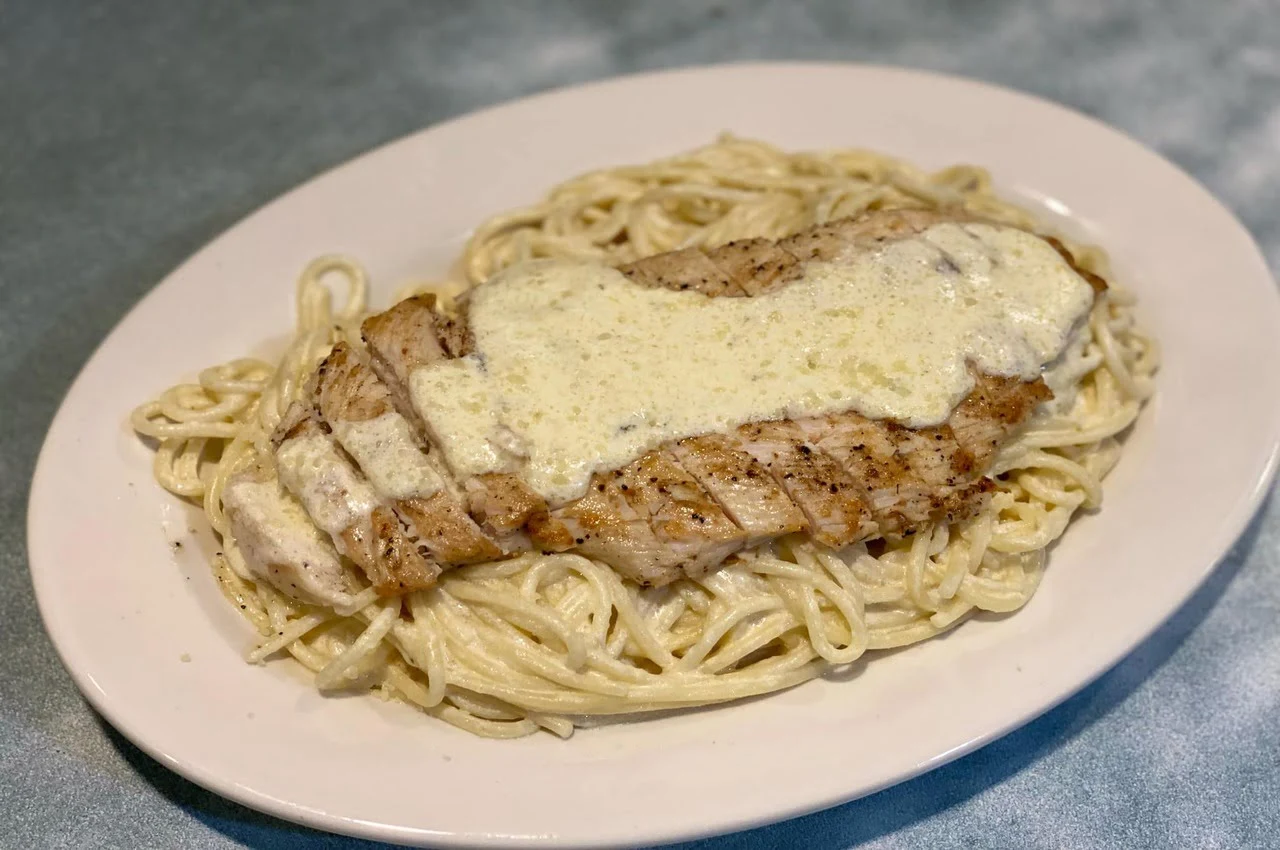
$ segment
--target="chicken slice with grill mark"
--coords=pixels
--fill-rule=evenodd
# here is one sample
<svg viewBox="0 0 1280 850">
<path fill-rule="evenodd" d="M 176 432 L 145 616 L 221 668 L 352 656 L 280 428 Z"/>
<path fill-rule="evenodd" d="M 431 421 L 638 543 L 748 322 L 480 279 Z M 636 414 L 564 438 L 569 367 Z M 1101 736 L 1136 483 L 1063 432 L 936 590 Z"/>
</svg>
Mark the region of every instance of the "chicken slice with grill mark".
<svg viewBox="0 0 1280 850">
<path fill-rule="evenodd" d="M 619 271 L 632 280 L 644 286 L 655 288 L 665 288 L 679 291 L 693 290 L 712 297 L 744 294 L 732 278 L 718 267 L 700 249 L 688 248 L 648 258 L 619 267 Z"/>
<path fill-rule="evenodd" d="M 659 447 L 615 473 L 615 481 L 631 508 L 648 522 L 658 540 L 669 548 L 671 556 L 691 578 L 699 576 L 744 546 L 748 535 L 730 519 L 710 495 L 668 451 Z"/>
<path fill-rule="evenodd" d="M 836 262 L 846 256 L 861 250 L 857 240 L 857 232 L 848 221 L 842 220 L 816 226 L 781 240 L 778 244 L 780 249 L 795 257 L 800 263 L 817 262 Z"/>
<path fill-rule="evenodd" d="M 832 255 L 850 245 L 863 250 L 873 248 L 876 243 L 909 237 L 920 233 L 934 225 L 947 222 L 962 224 L 982 221 L 969 213 L 958 210 L 909 209 L 880 210 L 872 214 L 836 221 L 815 229 L 817 238 L 807 238 L 805 233 L 789 237 L 797 247 L 803 245 L 813 256 Z M 819 245 L 821 241 L 840 243 L 824 247 Z"/>
<path fill-rule="evenodd" d="M 888 422 L 873 421 L 852 412 L 799 420 L 797 424 L 817 447 L 840 463 L 864 488 L 866 502 L 881 534 L 893 534 L 904 528 L 929 522 L 945 514 L 949 498 L 972 484 L 975 476 L 973 457 L 958 444 L 948 425 L 915 430 Z"/>
<path fill-rule="evenodd" d="M 396 407 L 391 391 L 345 343 L 339 343 L 318 369 L 318 411 L 331 428 L 336 439 L 357 462 L 378 493 L 417 531 L 419 553 L 447 565 L 493 560 L 503 552 L 460 507 L 444 485 L 449 474 Z M 370 425 L 381 426 L 368 437 Z"/>
<path fill-rule="evenodd" d="M 872 516 L 862 498 L 860 485 L 840 464 L 810 443 L 796 423 L 788 420 L 751 423 L 738 428 L 737 435 L 743 448 L 765 467 L 805 515 L 814 540 L 833 548 L 839 548 L 866 537 L 873 532 Z"/>
<path fill-rule="evenodd" d="M 420 295 L 400 301 L 387 310 L 367 318 L 361 325 L 361 331 L 369 352 L 372 368 L 392 393 L 398 410 L 416 426 L 420 433 L 424 430 L 421 418 L 413 406 L 409 391 L 409 375 L 417 368 L 443 359 L 447 356 L 439 341 L 435 328 L 434 296 Z"/>
<path fill-rule="evenodd" d="M 760 237 L 734 241 L 706 252 L 712 264 L 732 280 L 743 293 L 749 296 L 756 296 L 782 287 L 798 276 L 801 269 L 796 258 L 774 242 Z"/>
<path fill-rule="evenodd" d="M 415 369 L 435 363 L 461 351 L 470 335 L 470 330 L 458 330 L 456 322 L 445 341 L 450 351 L 441 343 L 440 328 L 449 321 L 436 313 L 434 296 L 417 296 L 398 303 L 388 310 L 364 321 L 362 330 L 375 369 L 392 390 L 402 412 L 407 410 L 420 434 L 427 435 L 425 422 L 413 406 L 410 390 L 410 376 Z M 534 513 L 547 510 L 545 501 L 518 477 L 501 472 L 468 478 L 460 489 L 451 477 L 453 502 L 439 499 L 434 507 L 441 508 L 437 523 L 443 531 L 463 523 L 469 512 L 504 551 L 517 551 L 528 544 L 520 535 L 520 530 Z"/>
<path fill-rule="evenodd" d="M 425 498 L 415 497 L 399 502 L 397 507 L 417 529 L 422 541 L 437 559 L 446 564 L 455 565 L 485 562 L 501 557 L 504 552 L 497 542 L 487 536 L 454 498 L 444 490 Z"/>
<path fill-rule="evenodd" d="M 571 549 L 587 557 L 603 561 L 625 577 L 645 586 L 662 586 L 682 577 L 679 557 L 674 555 L 671 546 L 659 539 L 646 517 L 639 514 L 627 501 L 620 472 L 596 475 L 584 497 L 548 513 L 537 514 L 527 523 L 533 544 L 547 551 L 564 551 Z"/>
<path fill-rule="evenodd" d="M 390 507 L 382 502 L 372 487 L 333 440 L 316 413 L 314 396 L 309 395 L 305 401 L 295 402 L 282 421 L 273 439 L 280 482 L 296 497 L 318 528 L 330 535 L 338 551 L 357 564 L 381 595 L 393 595 L 433 586 L 441 567 L 421 555 Z"/>
<path fill-rule="evenodd" d="M 1025 382 L 1015 378 L 994 377 L 975 372 L 975 387 L 953 412 L 948 422 L 957 440 L 973 457 L 978 470 L 986 470 L 1001 446 L 1021 425 L 1040 402 L 1050 400 L 1054 396 L 1042 379 L 1031 382 Z"/>
<path fill-rule="evenodd" d="M 358 354 L 345 342 L 338 342 L 317 369 L 314 394 L 319 412 L 331 426 L 337 423 L 358 423 L 389 415 L 402 418 L 395 406 L 390 391 L 369 366 L 361 361 Z"/>
<path fill-rule="evenodd" d="M 422 554 L 420 542 L 407 536 L 402 519 L 386 506 L 378 506 L 371 515 L 369 528 L 357 527 L 348 532 L 346 540 L 349 548 L 363 547 L 364 561 L 352 558 L 362 565 L 366 561 L 374 565 L 373 571 L 366 571 L 372 583 L 382 596 L 396 595 L 433 587 L 442 569 L 440 565 Z"/>
<path fill-rule="evenodd" d="M 463 485 L 468 494 L 471 513 L 480 524 L 501 538 L 519 533 L 532 516 L 547 509 L 545 501 L 516 476 L 503 473 L 487 473 L 467 480 Z"/>
<path fill-rule="evenodd" d="M 744 450 L 734 438 L 724 435 L 713 434 L 676 441 L 668 446 L 682 465 L 718 503 L 731 520 L 747 534 L 746 548 L 776 537 L 808 529 L 808 522 L 803 513 L 774 480 L 762 464 Z"/>
</svg>

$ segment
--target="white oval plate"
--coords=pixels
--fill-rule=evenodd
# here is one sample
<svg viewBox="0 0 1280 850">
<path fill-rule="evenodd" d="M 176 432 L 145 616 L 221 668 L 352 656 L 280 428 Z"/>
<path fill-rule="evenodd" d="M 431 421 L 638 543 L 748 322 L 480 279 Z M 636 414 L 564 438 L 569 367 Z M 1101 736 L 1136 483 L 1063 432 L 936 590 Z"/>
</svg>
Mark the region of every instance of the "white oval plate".
<svg viewBox="0 0 1280 850">
<path fill-rule="evenodd" d="M 275 815 L 330 830 L 398 842 L 474 846 L 652 843 L 744 828 L 846 801 L 943 764 L 1042 713 L 1113 665 L 1187 599 L 1237 536 L 1261 499 L 1273 470 L 1280 424 L 1280 394 L 1249 370 L 1280 362 L 1280 302 L 1260 253 L 1232 215 L 1183 172 L 1114 130 L 1058 106 L 989 85 L 910 71 L 842 65 L 741 65 L 630 77 L 542 95 L 449 122 L 372 152 L 293 191 L 231 229 L 173 273 L 123 320 L 76 379 L 50 430 L 35 475 L 29 511 L 30 566 L 46 627 L 81 690 L 109 721 L 160 762 L 220 794 Z M 931 167 L 972 162 L 992 169 L 1003 192 L 1110 250 L 1118 278 L 1139 292 L 1141 318 L 1165 346 L 1158 396 L 1143 416 L 1108 486 L 1104 511 L 1078 520 L 1055 551 L 1039 594 L 1016 617 L 969 623 L 949 636 L 872 662 L 851 681 L 819 681 L 762 700 L 578 733 L 567 743 L 545 735 L 506 743 L 476 739 L 405 707 L 368 698 L 321 698 L 291 662 L 253 668 L 241 660 L 251 631 L 220 595 L 205 563 L 214 545 L 198 512 L 162 492 L 149 477 L 150 453 L 126 426 L 129 409 L 179 378 L 281 339 L 291 325 L 293 279 L 310 257 L 339 250 L 364 260 L 380 285 L 381 304 L 405 279 L 443 274 L 473 226 L 492 213 L 535 200 L 554 183 L 590 168 L 648 160 L 703 144 L 725 129 L 793 149 L 863 145 Z"/>
</svg>

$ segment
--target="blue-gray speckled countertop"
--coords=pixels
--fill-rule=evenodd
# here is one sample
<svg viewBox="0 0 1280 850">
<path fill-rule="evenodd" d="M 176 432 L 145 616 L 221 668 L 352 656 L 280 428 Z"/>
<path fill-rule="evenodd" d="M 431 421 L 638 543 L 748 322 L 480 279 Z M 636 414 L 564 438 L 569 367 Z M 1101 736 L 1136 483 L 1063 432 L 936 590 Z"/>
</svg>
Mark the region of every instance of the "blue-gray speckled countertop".
<svg viewBox="0 0 1280 850">
<path fill-rule="evenodd" d="M 78 367 L 131 304 L 202 243 L 283 190 L 374 145 L 457 114 L 533 91 L 640 69 L 740 59 L 821 59 L 902 64 L 953 72 L 1011 85 L 1073 106 L 1120 127 L 1181 165 L 1232 206 L 1262 245 L 1273 270 L 1280 268 L 1280 2 L 1100 2 L 884 2 L 653 2 L 204 4 L 195 2 L 76 3 L 0 2 L 0 845 L 16 847 L 354 847 L 363 845 L 270 819 L 213 796 L 165 770 L 106 726 L 78 696 L 40 627 L 26 570 L 24 523 L 29 479 L 45 428 Z M 998 742 L 931 774 L 837 809 L 755 832 L 690 845 L 705 850 L 776 847 L 1274 847 L 1280 843 L 1280 510 L 1272 500 L 1207 584 L 1177 616 L 1113 671 L 1056 710 Z"/>
</svg>

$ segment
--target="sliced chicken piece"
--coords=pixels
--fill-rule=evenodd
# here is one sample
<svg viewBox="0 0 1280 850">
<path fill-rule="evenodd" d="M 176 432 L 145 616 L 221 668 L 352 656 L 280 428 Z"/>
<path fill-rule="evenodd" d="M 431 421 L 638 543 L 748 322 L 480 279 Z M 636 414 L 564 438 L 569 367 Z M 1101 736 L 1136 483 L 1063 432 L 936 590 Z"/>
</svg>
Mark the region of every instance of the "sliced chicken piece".
<svg viewBox="0 0 1280 850">
<path fill-rule="evenodd" d="M 401 301 L 381 313 L 371 316 L 362 323 L 361 330 L 369 351 L 372 368 L 392 393 L 398 410 L 421 431 L 423 422 L 412 403 L 409 391 L 409 377 L 414 369 L 443 359 L 447 356 L 436 333 L 434 312 L 435 296 L 419 295 Z"/>
<path fill-rule="evenodd" d="M 801 267 L 795 256 L 789 253 L 773 241 L 760 238 L 751 238 L 732 242 L 707 252 L 707 257 L 715 267 L 725 274 L 747 296 L 755 296 L 780 288 L 799 276 Z"/>
<path fill-rule="evenodd" d="M 866 537 L 873 532 L 872 516 L 862 497 L 862 488 L 839 463 L 810 443 L 795 422 L 784 420 L 749 424 L 739 428 L 736 435 L 745 450 L 764 466 L 806 516 L 814 539 L 830 547 L 839 548 Z"/>
<path fill-rule="evenodd" d="M 487 529 L 501 538 L 519 532 L 533 515 L 546 509 L 546 501 L 533 491 L 518 476 L 502 473 L 489 473 L 469 479 L 464 483 L 472 516 Z"/>
<path fill-rule="evenodd" d="M 815 262 L 839 262 L 842 258 L 860 253 L 862 249 L 856 240 L 856 232 L 846 219 L 835 222 L 816 226 L 779 241 L 778 245 L 780 249 L 795 257 L 802 263 Z"/>
<path fill-rule="evenodd" d="M 1013 378 L 992 377 L 975 372 L 975 388 L 954 410 L 948 422 L 959 444 L 973 456 L 976 467 L 980 470 L 985 470 L 1004 441 L 1018 429 L 1039 403 L 1052 398 L 1052 393 L 1042 379 L 1026 382 Z"/>
<path fill-rule="evenodd" d="M 398 511 L 413 524 L 422 542 L 436 559 L 444 564 L 454 565 L 476 563 L 494 560 L 504 555 L 503 548 L 485 533 L 448 491 L 442 490 L 428 497 L 413 497 L 396 503 Z"/>
<path fill-rule="evenodd" d="M 693 290 L 709 296 L 740 295 L 745 294 L 729 275 L 720 269 L 699 249 L 688 248 L 659 255 L 619 267 L 619 271 L 635 282 L 648 287 L 670 289 L 679 291 Z"/>
<path fill-rule="evenodd" d="M 404 530 L 390 507 L 382 502 L 373 488 L 339 448 L 319 418 L 313 403 L 294 402 L 294 410 L 287 413 L 276 435 L 276 463 L 280 481 L 300 502 L 317 527 L 330 535 L 338 551 L 360 567 L 381 595 L 393 595 L 433 586 L 441 568 L 420 552 Z"/>
<path fill-rule="evenodd" d="M 342 448 L 355 460 L 381 498 L 387 502 L 410 524 L 409 534 L 416 532 L 416 540 L 437 562 L 448 565 L 488 561 L 500 556 L 502 551 L 461 508 L 445 485 L 448 472 L 395 407 L 390 390 L 367 365 L 344 343 L 339 343 L 318 370 L 318 410 Z"/>
<path fill-rule="evenodd" d="M 747 535 L 745 548 L 785 534 L 798 532 L 808 528 L 808 522 L 802 512 L 775 481 L 762 464 L 741 448 L 736 439 L 723 435 L 713 434 L 683 440 L 670 444 L 670 449 L 681 464 L 719 504 L 725 512 Z"/>
<path fill-rule="evenodd" d="M 532 515 L 525 526 L 533 550 L 548 554 L 567 552 L 579 545 L 583 545 L 590 536 L 590 530 L 586 528 L 587 534 L 583 534 L 583 529 L 575 514 L 566 519 L 560 511 L 553 512 L 543 511 Z M 588 510 L 592 515 L 607 516 L 601 503 L 606 498 L 602 496 L 594 496 L 601 482 L 593 480 L 584 499 L 594 499 L 593 503 L 588 503 Z M 591 504 L 598 505 L 592 513 L 590 508 Z M 592 557 L 585 550 L 582 554 Z M 583 540 L 583 544 L 578 543 L 578 539 Z"/>
<path fill-rule="evenodd" d="M 669 452 L 661 448 L 650 451 L 615 474 L 615 480 L 625 499 L 638 516 L 647 519 L 658 540 L 665 545 L 687 574 L 697 578 L 746 544 L 747 534 L 732 521 L 712 498 Z"/>
<path fill-rule="evenodd" d="M 372 510 L 368 527 L 357 525 L 350 528 L 343 534 L 347 555 L 365 570 L 371 582 L 382 596 L 392 596 L 433 587 L 442 570 L 441 565 L 429 557 L 429 551 L 420 541 L 409 536 L 400 517 L 389 507 L 381 505 Z"/>
<path fill-rule="evenodd" d="M 881 534 L 894 533 L 905 527 L 927 523 L 943 513 L 947 497 L 971 484 L 975 476 L 972 456 L 960 446 L 948 426 L 914 430 L 889 422 L 870 420 L 853 412 L 801 420 L 797 424 L 814 445 L 841 464 L 864 489 L 866 502 Z"/>
<path fill-rule="evenodd" d="M 223 492 L 223 505 L 236 541 L 250 571 L 293 599 L 306 603 L 341 607 L 352 602 L 355 585 L 329 539 L 310 520 L 300 504 L 282 488 L 276 477 L 256 465 L 231 477 Z"/>
<path fill-rule="evenodd" d="M 984 495 L 992 489 L 976 470 L 973 455 L 959 443 L 949 425 L 917 430 L 904 427 L 895 423 L 885 423 L 898 455 L 907 459 L 911 485 L 904 482 L 892 515 L 899 523 L 886 522 L 885 532 L 897 533 L 904 528 L 914 528 L 930 522 L 953 522 L 976 513 L 985 505 Z"/>
<path fill-rule="evenodd" d="M 346 342 L 338 342 L 317 368 L 315 379 L 314 394 L 319 412 L 330 423 L 356 423 L 376 420 L 389 414 L 400 420 L 404 419 L 397 411 L 390 391 L 374 372 Z"/>
<path fill-rule="evenodd" d="M 796 425 L 815 447 L 847 469 L 863 494 L 867 508 L 876 521 L 878 531 L 886 533 L 902 526 L 901 513 L 909 509 L 905 506 L 916 495 L 914 485 L 901 500 L 903 481 L 915 484 L 906 458 L 897 456 L 895 445 L 888 432 L 878 423 L 856 416 L 832 416 L 799 420 Z"/>
<path fill-rule="evenodd" d="M 362 324 L 362 333 L 370 351 L 373 368 L 392 392 L 397 408 L 409 419 L 425 442 L 429 442 L 429 432 L 423 419 L 412 403 L 410 377 L 414 370 L 454 356 L 441 344 L 440 327 L 447 322 L 436 313 L 434 296 L 417 296 L 402 301 L 383 313 L 369 318 Z M 469 511 L 481 524 L 499 553 L 520 549 L 526 542 L 519 537 L 519 531 L 534 512 L 546 509 L 545 501 L 517 477 L 504 474 L 488 474 L 469 479 L 460 486 L 449 476 L 447 482 L 453 500 L 437 499 L 432 503 L 416 505 L 420 513 L 437 507 L 442 512 L 422 530 L 427 540 L 465 542 L 454 537 L 457 532 L 464 531 Z M 454 332 L 448 347 L 459 350 L 470 333 Z M 465 555 L 465 549 L 454 548 L 450 551 L 456 555 L 462 552 L 466 563 L 484 560 L 478 555 Z M 436 556 L 449 561 L 442 551 Z"/>
<path fill-rule="evenodd" d="M 961 223 L 981 221 L 969 213 L 956 210 L 902 209 L 880 211 L 850 219 L 844 219 L 820 228 L 820 233 L 841 242 L 853 244 L 864 250 L 874 247 L 876 243 L 912 236 L 940 223 L 949 222 Z M 798 234 L 791 239 L 803 239 L 802 235 Z M 817 248 L 810 239 L 811 250 Z M 823 249 L 817 249 L 818 254 L 823 253 Z"/>
<path fill-rule="evenodd" d="M 680 560 L 670 545 L 659 539 L 646 517 L 639 514 L 627 501 L 620 472 L 595 476 L 585 496 L 552 512 L 537 515 L 529 521 L 530 536 L 535 545 L 547 551 L 563 551 L 571 549 L 587 557 L 603 561 L 627 578 L 646 586 L 662 586 L 681 577 Z"/>
</svg>

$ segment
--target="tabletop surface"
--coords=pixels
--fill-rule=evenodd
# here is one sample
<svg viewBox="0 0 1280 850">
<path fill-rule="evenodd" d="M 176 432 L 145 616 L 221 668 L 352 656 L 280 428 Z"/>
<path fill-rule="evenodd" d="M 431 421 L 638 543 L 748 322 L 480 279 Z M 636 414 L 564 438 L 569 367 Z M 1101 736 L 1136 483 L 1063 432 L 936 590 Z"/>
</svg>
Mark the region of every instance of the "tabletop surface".
<svg viewBox="0 0 1280 850">
<path fill-rule="evenodd" d="M 0 2 L 0 847 L 373 847 L 269 818 L 207 793 L 155 763 L 107 726 L 78 695 L 40 626 L 26 567 L 25 512 L 36 454 L 59 400 L 95 346 L 136 300 L 202 244 L 282 191 L 375 145 L 456 115 L 539 90 L 638 70 L 745 59 L 820 59 L 909 65 L 1003 83 L 1069 105 L 1117 126 L 1185 168 L 1234 209 L 1262 246 L 1273 273 L 1280 268 L 1280 0 L 1143 2 L 952 3 L 753 0 L 746 2 L 326 2 L 274 4 Z M 1206 585 L 1172 620 L 1100 681 L 1028 726 L 943 769 L 842 807 L 773 827 L 688 845 L 703 850 L 778 847 L 1275 847 L 1280 826 L 1280 510 L 1271 499 Z"/>
</svg>

